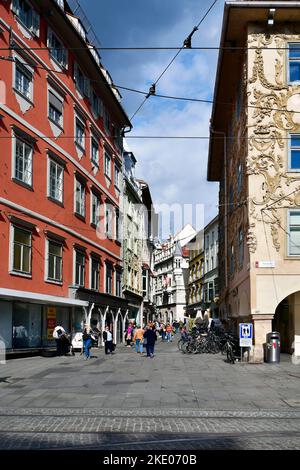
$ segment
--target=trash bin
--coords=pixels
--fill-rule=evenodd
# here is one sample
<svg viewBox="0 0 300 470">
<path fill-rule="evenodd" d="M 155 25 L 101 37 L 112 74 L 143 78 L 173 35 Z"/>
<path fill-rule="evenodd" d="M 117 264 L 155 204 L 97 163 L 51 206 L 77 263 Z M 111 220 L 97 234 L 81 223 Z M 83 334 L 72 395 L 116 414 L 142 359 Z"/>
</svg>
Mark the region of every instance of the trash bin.
<svg viewBox="0 0 300 470">
<path fill-rule="evenodd" d="M 269 363 L 279 363 L 280 361 L 280 333 L 278 332 L 271 332 L 266 335 L 266 362 Z"/>
</svg>

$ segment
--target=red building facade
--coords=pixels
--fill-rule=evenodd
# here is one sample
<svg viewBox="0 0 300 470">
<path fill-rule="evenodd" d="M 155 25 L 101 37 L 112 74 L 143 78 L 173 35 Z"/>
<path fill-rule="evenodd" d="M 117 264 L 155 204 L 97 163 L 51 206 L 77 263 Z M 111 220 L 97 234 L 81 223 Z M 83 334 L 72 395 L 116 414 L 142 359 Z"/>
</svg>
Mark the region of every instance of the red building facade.
<svg viewBox="0 0 300 470">
<path fill-rule="evenodd" d="M 52 344 L 52 330 L 56 323 L 62 324 L 67 330 L 79 330 L 86 321 L 103 326 L 108 322 L 114 327 L 115 341 L 123 327 L 127 304 L 122 297 L 121 278 L 122 266 L 119 230 L 119 209 L 122 186 L 122 130 L 131 126 L 107 71 L 102 66 L 98 52 L 90 43 L 80 19 L 73 15 L 66 1 L 58 0 L 31 1 L 25 0 L 0 0 L 0 46 L 2 50 L 0 64 L 0 137 L 1 147 L 0 170 L 0 235 L 1 239 L 0 288 L 0 334 L 5 341 L 7 348 L 12 350 L 47 347 Z"/>
</svg>

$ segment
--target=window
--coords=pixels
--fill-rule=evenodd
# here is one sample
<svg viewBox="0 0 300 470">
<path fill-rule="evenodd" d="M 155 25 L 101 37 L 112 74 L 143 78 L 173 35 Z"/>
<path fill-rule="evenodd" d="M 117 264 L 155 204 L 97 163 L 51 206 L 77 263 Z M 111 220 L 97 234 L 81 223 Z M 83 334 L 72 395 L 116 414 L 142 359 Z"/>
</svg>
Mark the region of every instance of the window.
<svg viewBox="0 0 300 470">
<path fill-rule="evenodd" d="M 106 204 L 105 213 L 105 232 L 107 237 L 112 238 L 112 222 L 113 210 L 110 204 Z"/>
<path fill-rule="evenodd" d="M 48 173 L 49 177 L 48 186 L 48 196 L 53 199 L 57 201 L 62 202 L 63 200 L 63 171 L 64 171 L 63 167 L 53 160 L 49 160 L 49 166 Z"/>
<path fill-rule="evenodd" d="M 85 217 L 85 184 L 77 179 L 75 179 L 75 213 L 82 216 L 83 217 Z"/>
<path fill-rule="evenodd" d="M 288 57 L 289 63 L 288 72 L 289 74 L 288 79 L 290 83 L 295 82 L 299 82 L 300 80 L 300 43 L 291 43 L 289 44 Z"/>
<path fill-rule="evenodd" d="M 77 63 L 74 63 L 74 80 L 77 88 L 81 94 L 84 94 L 85 90 L 85 77 L 78 65 Z"/>
<path fill-rule="evenodd" d="M 99 283 L 100 265 L 99 260 L 96 259 L 92 257 L 91 260 L 91 289 L 99 291 Z"/>
<path fill-rule="evenodd" d="M 61 66 L 65 68 L 67 67 L 67 51 L 64 47 L 62 43 L 53 32 L 51 29 L 48 29 L 47 47 L 49 48 L 49 52 L 51 57 Z"/>
<path fill-rule="evenodd" d="M 117 127 L 113 126 L 113 130 L 114 142 L 115 146 L 116 146 L 120 153 L 122 153 L 123 145 L 122 135 L 120 129 Z"/>
<path fill-rule="evenodd" d="M 111 159 L 109 155 L 105 152 L 104 165 L 104 171 L 105 175 L 109 178 L 111 178 Z"/>
<path fill-rule="evenodd" d="M 99 150 L 98 141 L 93 137 L 91 137 L 91 160 L 94 164 L 98 166 L 99 164 Z"/>
<path fill-rule="evenodd" d="M 50 90 L 49 89 L 48 100 L 49 107 L 48 111 L 48 115 L 49 119 L 53 121 L 56 124 L 61 127 L 63 126 L 63 104 L 62 100 L 58 98 L 56 94 L 55 94 Z"/>
<path fill-rule="evenodd" d="M 85 127 L 83 123 L 76 117 L 75 120 L 75 142 L 77 145 L 83 149 L 85 148 Z"/>
<path fill-rule="evenodd" d="M 20 138 L 16 136 L 15 143 L 14 168 L 14 175 L 13 175 L 15 179 L 24 183 L 30 186 L 32 185 L 32 158 L 33 150 L 32 146 Z"/>
<path fill-rule="evenodd" d="M 120 228 L 121 228 L 120 223 L 120 215 L 119 210 L 116 210 L 115 213 L 115 236 L 116 240 L 120 241 L 121 237 Z"/>
<path fill-rule="evenodd" d="M 300 211 L 289 211 L 289 228 L 288 249 L 288 254 L 291 255 L 300 255 Z"/>
<path fill-rule="evenodd" d="M 40 19 L 39 15 L 31 6 L 26 0 L 12 0 L 12 10 L 16 15 L 22 24 L 28 28 L 31 32 L 37 36 L 39 36 L 39 31 Z"/>
<path fill-rule="evenodd" d="M 104 127 L 107 134 L 110 135 L 110 125 L 111 125 L 110 121 L 110 117 L 107 111 L 105 109 L 104 111 Z"/>
<path fill-rule="evenodd" d="M 300 170 L 300 134 L 292 134 L 294 135 L 290 135 L 290 142 L 289 169 L 292 170 Z"/>
<path fill-rule="evenodd" d="M 208 285 L 208 300 L 209 302 L 213 301 L 214 295 L 214 286 L 213 282 L 209 282 Z"/>
<path fill-rule="evenodd" d="M 13 271 L 27 274 L 31 274 L 31 261 L 32 239 L 32 232 L 13 226 L 13 254 L 12 267 Z"/>
<path fill-rule="evenodd" d="M 84 286 L 85 278 L 85 254 L 79 251 L 75 251 L 75 285 L 83 287 Z"/>
<path fill-rule="evenodd" d="M 116 296 L 121 297 L 122 295 L 122 275 L 120 271 L 116 270 Z"/>
<path fill-rule="evenodd" d="M 48 267 L 47 278 L 50 280 L 61 282 L 62 280 L 62 244 L 52 241 L 48 240 Z"/>
<path fill-rule="evenodd" d="M 142 293 L 144 298 L 147 298 L 147 293 L 148 289 L 147 288 L 147 271 L 148 270 L 144 269 L 142 271 L 142 287 L 143 293 Z"/>
<path fill-rule="evenodd" d="M 98 225 L 100 217 L 100 200 L 92 191 L 91 196 L 91 224 L 95 225 L 96 226 Z"/>
<path fill-rule="evenodd" d="M 20 62 L 16 59 L 15 74 L 15 83 L 14 85 L 16 90 L 22 95 L 26 98 L 32 101 L 33 81 L 33 76 L 31 72 Z"/>
<path fill-rule="evenodd" d="M 118 166 L 116 165 L 115 164 L 114 180 L 115 187 L 118 189 L 120 189 L 120 170 Z"/>
<path fill-rule="evenodd" d="M 106 264 L 106 293 L 111 294 L 112 294 L 112 266 L 110 264 Z"/>
<path fill-rule="evenodd" d="M 238 261 L 239 267 L 241 267 L 243 266 L 244 256 L 244 241 L 243 230 L 241 227 L 238 232 Z"/>
<path fill-rule="evenodd" d="M 242 164 L 240 161 L 237 165 L 237 193 L 240 194 L 242 187 Z"/>
<path fill-rule="evenodd" d="M 102 104 L 100 99 L 93 90 L 92 92 L 92 110 L 96 118 L 98 118 L 102 114 L 101 110 L 102 108 L 101 104 Z"/>
</svg>

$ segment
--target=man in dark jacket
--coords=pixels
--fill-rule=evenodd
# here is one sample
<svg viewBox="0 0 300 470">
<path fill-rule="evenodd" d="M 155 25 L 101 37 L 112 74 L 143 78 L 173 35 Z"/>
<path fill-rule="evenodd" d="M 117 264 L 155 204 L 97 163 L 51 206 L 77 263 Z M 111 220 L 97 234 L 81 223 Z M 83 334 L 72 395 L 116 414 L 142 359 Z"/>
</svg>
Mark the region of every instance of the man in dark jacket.
<svg viewBox="0 0 300 470">
<path fill-rule="evenodd" d="M 112 354 L 113 350 L 112 334 L 108 326 L 105 329 L 104 333 L 103 331 L 103 338 L 105 345 L 105 354 Z"/>
<path fill-rule="evenodd" d="M 154 350 L 155 342 L 157 339 L 156 331 L 154 325 L 153 327 L 147 326 L 143 336 L 145 341 L 146 341 L 146 345 L 147 357 L 154 357 Z"/>
</svg>

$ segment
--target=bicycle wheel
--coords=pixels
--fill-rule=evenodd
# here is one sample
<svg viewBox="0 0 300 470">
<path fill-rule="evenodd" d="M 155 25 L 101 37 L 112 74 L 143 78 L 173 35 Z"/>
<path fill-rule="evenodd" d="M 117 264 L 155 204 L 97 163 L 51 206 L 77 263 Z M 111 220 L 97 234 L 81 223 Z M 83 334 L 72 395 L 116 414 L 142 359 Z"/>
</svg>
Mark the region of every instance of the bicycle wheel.
<svg viewBox="0 0 300 470">
<path fill-rule="evenodd" d="M 227 359 L 229 363 L 234 364 L 235 362 L 235 360 L 232 347 L 231 344 L 227 344 Z"/>
</svg>

